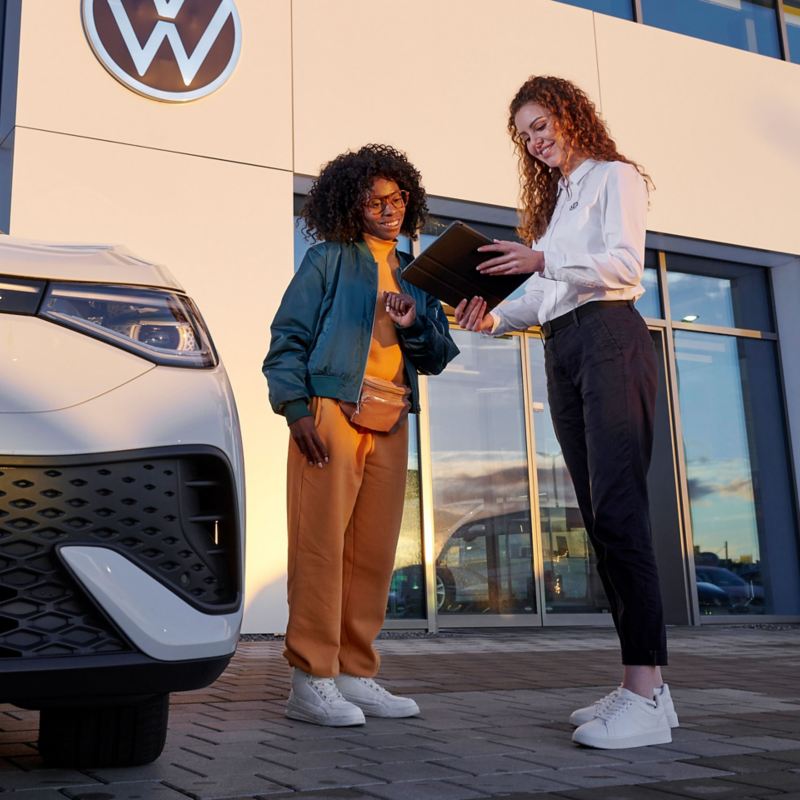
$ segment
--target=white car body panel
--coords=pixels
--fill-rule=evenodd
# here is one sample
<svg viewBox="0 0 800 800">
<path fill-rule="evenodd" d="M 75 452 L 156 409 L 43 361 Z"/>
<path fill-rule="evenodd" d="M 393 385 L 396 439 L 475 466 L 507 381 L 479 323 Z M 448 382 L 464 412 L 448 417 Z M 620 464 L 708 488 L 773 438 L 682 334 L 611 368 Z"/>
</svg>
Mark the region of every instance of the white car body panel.
<svg viewBox="0 0 800 800">
<path fill-rule="evenodd" d="M 110 391 L 153 369 L 153 364 L 128 352 L 47 320 L 30 316 L 0 314 L 0 414 L 51 412 L 73 406 Z M 5 442 L 8 422 L 0 415 L 0 441 Z"/>
<path fill-rule="evenodd" d="M 237 644 L 241 614 L 207 614 L 195 609 L 119 553 L 104 547 L 90 546 L 63 546 L 59 554 L 69 566 L 75 576 L 105 612 L 142 652 L 155 659 L 173 661 L 222 656 L 232 654 Z"/>
<path fill-rule="evenodd" d="M 53 281 L 72 281 L 149 286 L 183 291 L 181 286 L 167 268 L 136 257 L 124 248 L 116 245 L 95 245 L 60 243 L 47 243 L 0 235 L 0 275 L 45 279 Z"/>
</svg>

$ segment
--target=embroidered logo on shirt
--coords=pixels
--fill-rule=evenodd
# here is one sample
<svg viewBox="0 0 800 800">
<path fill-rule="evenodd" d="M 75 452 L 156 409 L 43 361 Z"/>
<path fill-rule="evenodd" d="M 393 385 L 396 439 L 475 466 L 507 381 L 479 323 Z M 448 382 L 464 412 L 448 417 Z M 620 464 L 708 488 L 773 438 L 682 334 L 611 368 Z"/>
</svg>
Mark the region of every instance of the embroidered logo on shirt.
<svg viewBox="0 0 800 800">
<path fill-rule="evenodd" d="M 578 206 L 578 201 L 575 201 L 570 205 L 568 210 L 573 211 L 571 210 L 575 210 Z"/>
</svg>

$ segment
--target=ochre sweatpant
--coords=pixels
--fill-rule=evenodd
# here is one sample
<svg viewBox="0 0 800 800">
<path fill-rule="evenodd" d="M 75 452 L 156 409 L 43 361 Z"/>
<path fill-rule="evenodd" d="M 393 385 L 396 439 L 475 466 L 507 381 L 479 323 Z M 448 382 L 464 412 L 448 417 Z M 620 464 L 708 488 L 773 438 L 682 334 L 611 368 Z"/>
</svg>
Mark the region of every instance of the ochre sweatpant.
<svg viewBox="0 0 800 800">
<path fill-rule="evenodd" d="M 309 465 L 294 442 L 289 441 L 288 472 L 288 591 L 289 615 L 284 654 L 291 665 L 318 677 L 331 677 L 341 673 L 370 678 L 376 674 L 381 660 L 372 645 L 383 623 L 403 510 L 407 467 L 408 421 L 392 434 L 373 433 L 352 427 L 333 398 L 313 398 L 311 406 L 317 430 L 328 451 L 329 463 L 322 468 Z"/>
</svg>

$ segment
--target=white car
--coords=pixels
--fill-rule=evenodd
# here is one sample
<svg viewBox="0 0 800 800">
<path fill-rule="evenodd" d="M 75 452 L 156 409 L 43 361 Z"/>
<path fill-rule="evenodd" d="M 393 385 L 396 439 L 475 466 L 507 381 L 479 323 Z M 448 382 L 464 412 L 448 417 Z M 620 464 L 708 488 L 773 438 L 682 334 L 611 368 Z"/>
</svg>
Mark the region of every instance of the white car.
<svg viewBox="0 0 800 800">
<path fill-rule="evenodd" d="M 228 379 L 197 308 L 168 271 L 114 246 L 50 244 L 0 236 L 0 701 L 40 710 L 39 748 L 48 764 L 76 766 L 129 765 L 153 761 L 163 749 L 167 726 L 169 692 L 208 686 L 221 673 L 235 651 L 241 622 L 244 543 L 243 461 L 237 413 Z"/>
</svg>

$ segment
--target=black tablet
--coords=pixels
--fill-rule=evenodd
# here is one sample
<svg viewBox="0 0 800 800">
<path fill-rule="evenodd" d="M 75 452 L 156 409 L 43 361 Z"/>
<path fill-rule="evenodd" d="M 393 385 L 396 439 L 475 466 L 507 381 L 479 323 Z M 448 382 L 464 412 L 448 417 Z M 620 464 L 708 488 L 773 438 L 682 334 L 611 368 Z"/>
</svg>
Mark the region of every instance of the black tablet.
<svg viewBox="0 0 800 800">
<path fill-rule="evenodd" d="M 492 243 L 491 239 L 460 221 L 453 221 L 430 246 L 409 264 L 402 274 L 403 279 L 421 288 L 451 306 L 456 306 L 462 299 L 480 296 L 487 302 L 487 310 L 494 308 L 529 278 L 530 274 L 498 275 L 484 275 L 475 268 L 481 263 L 500 254 L 478 252 L 477 247 Z"/>
</svg>

